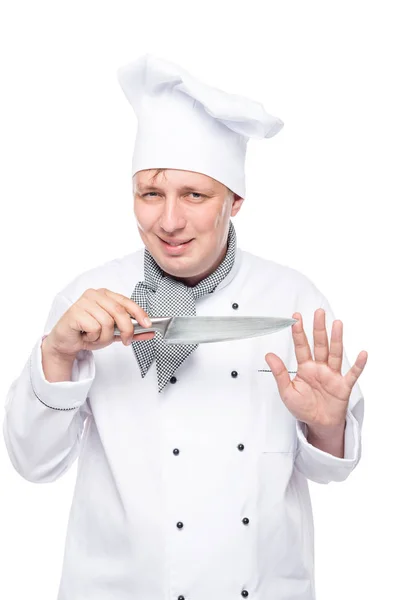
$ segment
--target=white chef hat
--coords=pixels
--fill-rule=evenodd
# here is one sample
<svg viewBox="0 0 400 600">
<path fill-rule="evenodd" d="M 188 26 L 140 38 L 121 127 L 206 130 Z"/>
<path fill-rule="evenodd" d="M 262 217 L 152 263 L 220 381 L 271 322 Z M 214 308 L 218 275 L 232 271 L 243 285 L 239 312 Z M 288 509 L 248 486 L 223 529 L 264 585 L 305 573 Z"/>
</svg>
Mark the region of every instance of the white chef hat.
<svg viewBox="0 0 400 600">
<path fill-rule="evenodd" d="M 267 113 L 259 102 L 241 96 L 228 93 L 200 82 L 178 65 L 146 53 L 133 62 L 119 68 L 117 72 L 119 82 L 138 119 L 138 126 L 132 162 L 132 175 L 141 170 L 163 168 L 193 171 L 207 175 L 219 181 L 241 197 L 245 198 L 245 157 L 248 138 L 270 138 L 281 130 L 283 123 L 280 119 Z"/>
</svg>

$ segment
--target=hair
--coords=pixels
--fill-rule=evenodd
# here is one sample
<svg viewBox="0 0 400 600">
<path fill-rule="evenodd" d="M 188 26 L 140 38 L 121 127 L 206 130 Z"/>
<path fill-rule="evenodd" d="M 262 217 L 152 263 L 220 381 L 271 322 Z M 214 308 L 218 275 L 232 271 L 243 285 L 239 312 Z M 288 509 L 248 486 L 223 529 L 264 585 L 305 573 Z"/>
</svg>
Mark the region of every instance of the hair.
<svg viewBox="0 0 400 600">
<path fill-rule="evenodd" d="M 155 174 L 150 178 L 154 181 L 154 179 L 156 179 L 160 173 L 164 173 L 166 169 L 164 168 L 160 169 L 156 169 L 155 172 L 156 170 Z"/>
</svg>

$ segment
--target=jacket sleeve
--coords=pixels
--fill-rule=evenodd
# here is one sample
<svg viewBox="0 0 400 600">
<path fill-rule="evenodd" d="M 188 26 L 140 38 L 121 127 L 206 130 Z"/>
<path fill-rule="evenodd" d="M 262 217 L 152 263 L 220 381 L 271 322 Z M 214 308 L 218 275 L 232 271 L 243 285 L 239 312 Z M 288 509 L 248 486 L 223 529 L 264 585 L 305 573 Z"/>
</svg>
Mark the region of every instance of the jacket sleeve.
<svg viewBox="0 0 400 600">
<path fill-rule="evenodd" d="M 344 458 L 338 458 L 311 445 L 307 440 L 307 424 L 297 421 L 296 425 L 297 433 L 297 453 L 294 466 L 307 478 L 318 483 L 328 483 L 332 481 L 344 481 L 359 462 L 361 455 L 361 431 L 364 413 L 364 399 L 357 380 L 351 391 L 345 425 Z M 327 299 L 323 296 L 320 305 L 326 312 L 326 325 L 329 341 L 331 334 L 332 324 L 335 317 Z M 343 351 L 342 374 L 346 374 L 351 367 L 345 351 Z M 311 348 L 312 346 L 312 325 L 306 334 Z"/>
<path fill-rule="evenodd" d="M 56 480 L 68 470 L 78 455 L 86 418 L 92 413 L 87 402 L 88 393 L 95 376 L 95 365 L 92 351 L 81 351 L 73 363 L 72 381 L 58 382 L 50 382 L 46 380 L 43 372 L 41 346 L 43 337 L 48 333 L 71 304 L 63 295 L 57 294 L 54 299 L 45 326 L 44 335 L 37 340 L 19 377 L 13 381 L 6 397 L 3 433 L 7 451 L 13 466 L 20 475 L 29 481 L 40 483 L 46 483 Z"/>
</svg>

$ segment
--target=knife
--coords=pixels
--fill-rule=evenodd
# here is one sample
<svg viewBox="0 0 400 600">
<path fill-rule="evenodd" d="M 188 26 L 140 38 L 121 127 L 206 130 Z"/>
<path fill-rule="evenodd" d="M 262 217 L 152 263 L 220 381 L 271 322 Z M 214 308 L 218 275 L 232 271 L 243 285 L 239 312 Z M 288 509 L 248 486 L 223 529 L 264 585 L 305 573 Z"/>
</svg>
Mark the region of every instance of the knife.
<svg viewBox="0 0 400 600">
<path fill-rule="evenodd" d="M 235 340 L 240 339 L 265 335 L 277 332 L 296 323 L 298 319 L 273 317 L 253 316 L 226 317 L 222 316 L 176 316 L 172 317 L 158 317 L 150 318 L 153 326 L 146 328 L 141 326 L 132 316 L 131 321 L 134 326 L 134 335 L 156 331 L 160 332 L 167 344 L 193 344 Z M 115 326 L 113 335 L 120 335 L 119 329 Z"/>
</svg>

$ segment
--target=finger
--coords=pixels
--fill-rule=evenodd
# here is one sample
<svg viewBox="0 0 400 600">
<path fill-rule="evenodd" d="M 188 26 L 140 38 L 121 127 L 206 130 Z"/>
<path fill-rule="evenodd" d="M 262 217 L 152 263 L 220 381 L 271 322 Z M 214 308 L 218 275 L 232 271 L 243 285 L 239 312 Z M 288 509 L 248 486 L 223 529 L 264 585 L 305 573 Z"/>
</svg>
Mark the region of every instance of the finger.
<svg viewBox="0 0 400 600">
<path fill-rule="evenodd" d="M 329 352 L 329 346 L 328 337 L 326 329 L 326 324 L 325 313 L 324 309 L 320 308 L 315 311 L 314 316 L 313 330 L 314 350 L 314 355 L 316 363 L 327 363 Z"/>
<path fill-rule="evenodd" d="M 356 359 L 355 363 L 344 377 L 345 382 L 349 386 L 350 390 L 354 385 L 361 374 L 366 364 L 368 357 L 367 351 L 361 351 Z"/>
<path fill-rule="evenodd" d="M 332 329 L 331 338 L 328 361 L 328 366 L 333 370 L 341 373 L 343 354 L 343 323 L 339 320 L 335 320 L 332 325 Z"/>
<path fill-rule="evenodd" d="M 154 337 L 155 333 L 154 332 L 150 332 L 148 333 L 144 333 L 138 334 L 134 336 L 134 341 L 142 341 L 146 340 L 151 339 Z M 123 341 L 120 335 L 115 334 L 114 337 L 114 341 Z"/>
<path fill-rule="evenodd" d="M 141 341 L 151 339 L 155 336 L 155 332 L 143 333 L 135 335 L 134 326 L 131 320 L 131 314 L 141 325 L 143 322 L 143 316 L 141 324 L 136 313 L 140 311 L 148 318 L 145 311 L 135 303 L 131 301 L 134 310 L 129 313 L 125 307 L 116 300 L 112 299 L 115 296 L 126 300 L 130 300 L 122 295 L 111 292 L 111 294 L 107 293 L 101 293 L 97 298 L 98 303 L 109 311 L 109 312 L 113 317 L 115 322 L 112 326 L 112 333 L 114 336 L 114 325 L 116 324 L 126 345 L 132 342 L 134 337 L 134 341 Z"/>
<path fill-rule="evenodd" d="M 303 322 L 301 314 L 296 312 L 291 316 L 299 321 L 292 325 L 292 334 L 297 362 L 299 365 L 310 360 L 313 360 L 311 352 L 306 335 L 303 328 Z"/>
<path fill-rule="evenodd" d="M 134 334 L 134 326 L 131 320 L 131 316 L 121 304 L 106 294 L 100 294 L 97 301 L 99 305 L 105 309 L 111 316 L 113 320 L 109 333 L 110 336 L 115 336 L 114 330 L 116 325 L 119 330 L 121 338 L 123 339 L 125 345 L 131 344 Z"/>
<path fill-rule="evenodd" d="M 150 333 L 145 333 L 135 334 L 133 340 L 130 341 L 143 341 L 148 340 L 154 338 L 155 334 L 155 332 L 148 332 Z"/>
<path fill-rule="evenodd" d="M 286 389 L 291 383 L 290 377 L 288 372 L 282 360 L 276 355 L 272 353 L 268 353 L 265 355 L 265 359 L 271 370 L 274 376 L 277 383 L 278 389 L 282 398 Z"/>
<path fill-rule="evenodd" d="M 123 308 L 118 308 L 117 304 L 112 300 L 98 294 L 93 298 L 82 297 L 80 301 L 80 306 L 95 319 L 100 324 L 101 330 L 100 335 L 96 342 L 107 345 L 114 340 L 115 336 L 114 332 L 115 322 L 118 321 L 118 327 L 120 330 L 120 336 L 124 344 L 127 345 L 133 336 L 133 326 L 130 320 L 129 316 Z M 124 314 L 120 311 L 122 310 Z"/>
<path fill-rule="evenodd" d="M 151 319 L 149 319 L 149 316 L 145 310 L 132 300 L 121 294 L 103 288 L 105 295 L 111 298 L 117 302 L 124 307 L 126 311 L 138 321 L 141 326 L 146 327 L 151 326 Z"/>
<path fill-rule="evenodd" d="M 134 327 L 131 320 L 131 315 L 126 309 L 118 300 L 118 298 L 129 300 L 121 294 L 117 294 L 104 288 L 97 290 L 88 290 L 85 294 L 91 301 L 100 306 L 112 317 L 113 322 L 104 322 L 105 333 L 104 340 L 111 341 L 114 334 L 114 328 L 116 324 L 120 332 L 121 337 L 125 345 L 131 343 L 134 333 Z M 147 314 L 141 308 L 132 301 L 130 301 L 137 310 L 135 312 Z M 140 321 L 135 313 L 131 311 L 136 320 Z M 152 335 L 143 339 L 149 339 L 155 335 L 151 331 Z"/>
<path fill-rule="evenodd" d="M 77 331 L 84 332 L 82 337 L 84 341 L 91 342 L 97 342 L 101 335 L 101 325 L 95 317 L 94 317 L 83 308 L 82 308 L 75 317 Z"/>
</svg>

